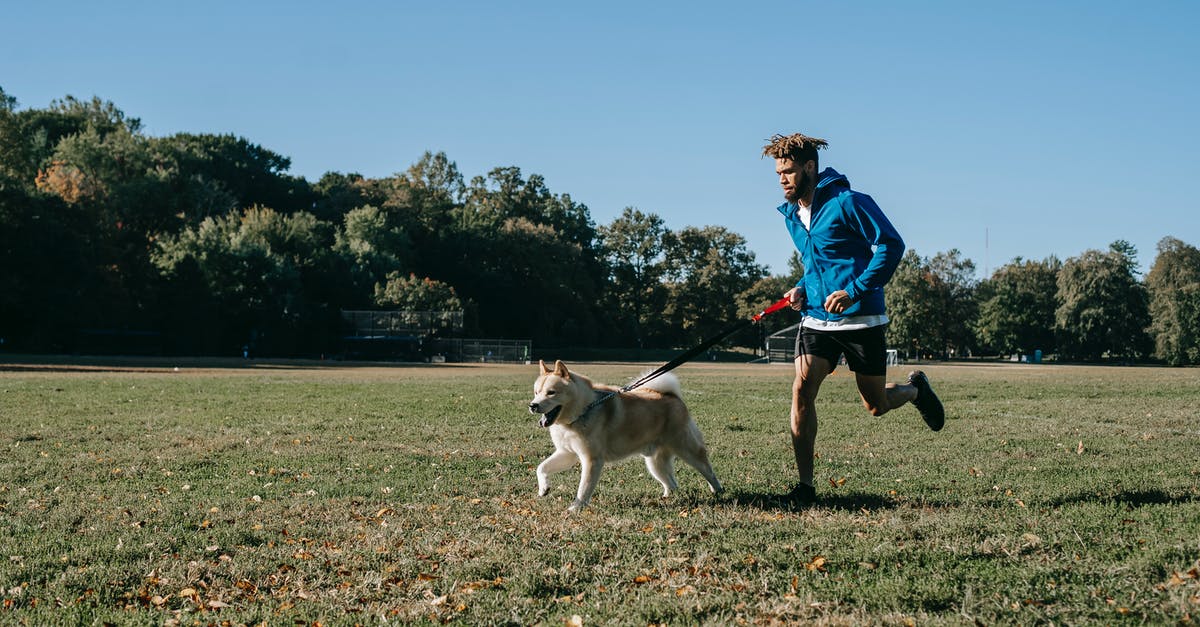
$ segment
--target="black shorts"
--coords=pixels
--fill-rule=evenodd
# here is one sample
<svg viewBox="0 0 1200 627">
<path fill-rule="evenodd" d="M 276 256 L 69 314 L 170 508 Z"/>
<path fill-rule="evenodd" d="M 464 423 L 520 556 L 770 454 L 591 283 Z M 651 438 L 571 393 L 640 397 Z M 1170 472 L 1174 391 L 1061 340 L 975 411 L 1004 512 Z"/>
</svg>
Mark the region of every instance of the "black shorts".
<svg viewBox="0 0 1200 627">
<path fill-rule="evenodd" d="M 831 364 L 831 373 L 838 365 L 840 357 L 844 355 L 849 368 L 856 373 L 868 376 L 886 376 L 887 362 L 886 341 L 885 339 L 887 324 L 877 326 L 854 330 L 826 331 L 800 327 L 798 331 L 795 348 L 796 356 L 809 355 L 823 358 Z"/>
</svg>

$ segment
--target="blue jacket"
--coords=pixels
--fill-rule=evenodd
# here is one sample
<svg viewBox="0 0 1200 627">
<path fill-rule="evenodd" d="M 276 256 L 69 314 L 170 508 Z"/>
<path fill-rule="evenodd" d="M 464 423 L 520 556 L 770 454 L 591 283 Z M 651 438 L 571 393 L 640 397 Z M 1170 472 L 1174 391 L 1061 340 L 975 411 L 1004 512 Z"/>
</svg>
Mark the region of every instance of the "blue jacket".
<svg viewBox="0 0 1200 627">
<path fill-rule="evenodd" d="M 847 178 L 831 168 L 825 168 L 820 174 L 813 201 L 810 229 L 805 228 L 799 217 L 797 203 L 784 203 L 779 208 L 804 264 L 804 275 L 796 287 L 804 287 L 808 305 L 802 314 L 822 320 L 837 320 L 851 316 L 886 314 L 883 288 L 895 271 L 905 250 L 905 245 L 899 234 L 870 196 L 851 190 Z M 840 314 L 825 312 L 823 305 L 828 295 L 837 290 L 845 290 L 855 303 Z"/>
</svg>

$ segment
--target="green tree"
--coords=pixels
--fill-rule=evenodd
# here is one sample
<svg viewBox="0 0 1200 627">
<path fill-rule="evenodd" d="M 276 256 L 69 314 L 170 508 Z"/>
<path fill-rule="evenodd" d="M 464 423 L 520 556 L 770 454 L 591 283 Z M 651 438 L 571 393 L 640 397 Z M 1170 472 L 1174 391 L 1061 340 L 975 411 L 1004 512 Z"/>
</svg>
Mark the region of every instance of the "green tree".
<svg viewBox="0 0 1200 627">
<path fill-rule="evenodd" d="M 94 285 L 95 267 L 89 263 L 85 238 L 90 226 L 83 212 L 64 203 L 56 197 L 29 191 L 16 182 L 0 174 L 0 267 L 8 269 L 0 274 L 0 334 L 8 348 L 29 351 L 71 351 L 76 330 L 87 325 L 91 309 L 86 305 Z"/>
<path fill-rule="evenodd" d="M 320 219 L 336 223 L 341 222 L 346 214 L 356 208 L 369 205 L 380 206 L 383 200 L 378 197 L 373 198 L 369 197 L 368 181 L 361 175 L 356 173 L 344 174 L 337 172 L 327 172 L 311 187 L 314 198 L 313 214 Z"/>
<path fill-rule="evenodd" d="M 1148 353 L 1149 341 L 1144 329 L 1149 326 L 1148 299 L 1146 290 L 1136 277 L 1136 249 L 1126 241 L 1118 240 L 1105 252 L 1090 250 L 1065 262 L 1058 275 L 1057 307 L 1055 325 L 1060 353 L 1069 358 L 1088 360 L 1097 360 L 1105 356 L 1124 358 L 1138 358 Z"/>
<path fill-rule="evenodd" d="M 522 178 L 520 169 L 515 167 L 494 168 L 486 177 L 475 177 L 465 191 L 466 201 L 461 216 L 463 225 L 474 225 L 486 228 L 496 226 L 511 218 L 523 218 L 532 223 L 550 226 L 565 240 L 590 250 L 596 245 L 596 230 L 586 206 L 575 202 L 566 194 L 555 195 L 549 191 L 542 176 L 534 174 L 527 179 Z"/>
<path fill-rule="evenodd" d="M 452 286 L 429 278 L 418 278 L 415 274 L 403 275 L 399 272 L 392 272 L 387 275 L 385 283 L 376 285 L 374 300 L 377 306 L 386 308 L 426 312 L 463 311 L 464 305 Z"/>
<path fill-rule="evenodd" d="M 937 280 L 927 260 L 920 257 L 915 250 L 909 249 L 905 253 L 885 290 L 890 323 L 887 332 L 888 344 L 904 352 L 906 356 L 918 358 L 941 351 L 943 344 L 938 326 L 931 323 L 940 312 L 939 304 L 941 299 L 937 289 Z"/>
<path fill-rule="evenodd" d="M 598 250 L 596 232 L 585 205 L 574 203 L 568 196 L 551 194 L 537 174 L 523 181 L 517 168 L 497 168 L 486 177 L 475 177 L 465 191 L 463 205 L 452 207 L 452 218 L 437 241 L 437 256 L 420 259 L 416 272 L 453 285 L 462 298 L 478 304 L 480 330 L 491 336 L 530 338 L 542 346 L 591 345 L 599 338 L 609 336 L 606 318 L 597 316 L 600 309 L 599 287 L 606 273 Z"/>
<path fill-rule="evenodd" d="M 85 102 L 68 95 L 65 99 L 53 101 L 48 108 L 16 110 L 16 101 L 9 96 L 4 107 L 0 107 L 0 155 L 0 171 L 32 189 L 39 171 L 47 165 L 61 140 L 90 129 L 101 137 L 117 131 L 123 131 L 137 136 L 141 129 L 140 119 L 128 117 L 112 103 L 95 98 Z"/>
<path fill-rule="evenodd" d="M 384 207 L 403 215 L 402 221 L 411 237 L 414 249 L 413 264 L 420 274 L 437 277 L 448 254 L 462 250 L 453 243 L 461 229 L 456 217 L 463 211 L 466 187 L 456 164 L 442 152 L 434 153 L 427 152 L 403 174 L 397 177 Z M 469 259 L 460 257 L 461 262 L 469 265 Z"/>
<path fill-rule="evenodd" d="M 37 350 L 74 350 L 78 329 L 121 326 L 143 326 L 150 316 L 147 306 L 155 295 L 143 281 L 129 281 L 130 274 L 143 276 L 146 236 L 132 237 L 133 230 L 120 231 L 120 221 L 113 218 L 92 173 L 83 168 L 113 160 L 104 155 L 106 149 L 138 161 L 138 121 L 128 118 L 113 105 L 96 99 L 85 103 L 69 97 L 44 109 L 17 110 L 15 100 L 5 94 L 0 100 L 0 263 L 11 269 L 0 282 L 3 306 L 0 310 L 0 326 L 11 344 Z M 53 159 L 63 141 L 77 152 L 90 156 L 78 166 Z M 136 259 L 139 241 L 143 259 Z"/>
<path fill-rule="evenodd" d="M 1157 248 L 1158 253 L 1153 266 L 1146 276 L 1146 284 L 1149 294 L 1149 309 L 1151 321 L 1149 329 L 1155 344 L 1154 355 L 1172 365 L 1200 364 L 1200 250 L 1174 237 L 1166 237 L 1159 242 Z"/>
<path fill-rule="evenodd" d="M 314 200 L 310 187 L 304 179 L 290 176 L 286 173 L 290 166 L 290 159 L 243 138 L 230 135 L 180 133 L 155 141 L 160 152 L 169 156 L 185 179 L 216 186 L 231 196 L 236 207 L 268 206 L 282 213 L 311 210 Z"/>
<path fill-rule="evenodd" d="M 914 250 L 907 251 L 886 289 L 889 317 L 888 342 L 909 356 L 951 356 L 968 352 L 975 342 L 972 324 L 977 312 L 975 270 L 973 262 L 963 258 L 957 249 L 935 255 L 932 259 L 921 258 Z"/>
<path fill-rule="evenodd" d="M 355 287 L 370 289 L 391 274 L 411 266 L 412 245 L 411 240 L 403 226 L 396 223 L 394 215 L 369 205 L 351 210 L 344 215 L 344 225 L 336 232 L 334 251 L 348 263 Z"/>
<path fill-rule="evenodd" d="M 2 86 L 0 86 L 0 112 L 12 113 L 16 108 L 18 103 L 16 98 L 7 94 L 4 90 Z"/>
<path fill-rule="evenodd" d="M 739 296 L 750 289 L 767 274 L 766 268 L 756 262 L 754 253 L 747 249 L 745 238 L 720 226 L 685 227 L 667 241 L 667 278 L 669 282 L 670 298 L 664 313 L 679 332 L 678 343 L 692 344 L 717 333 L 736 320 L 739 312 Z"/>
<path fill-rule="evenodd" d="M 664 243 L 669 233 L 662 218 L 655 214 L 647 214 L 628 206 L 612 223 L 599 229 L 599 235 L 606 265 L 610 274 L 606 292 L 615 318 L 614 322 L 620 334 L 628 343 L 645 348 L 647 338 L 660 335 L 664 326 L 661 316 L 667 297 L 667 291 L 662 281 L 666 268 Z"/>
<path fill-rule="evenodd" d="M 975 264 L 970 260 L 963 258 L 961 252 L 955 249 L 935 255 L 928 263 L 932 278 L 932 285 L 939 310 L 936 317 L 927 321 L 937 329 L 939 345 L 943 354 L 947 356 L 962 355 L 970 351 L 976 342 L 973 325 L 978 313 L 976 294 Z"/>
<path fill-rule="evenodd" d="M 803 276 L 804 267 L 798 252 L 793 251 L 788 261 L 788 271 L 784 274 L 767 276 L 757 281 L 751 288 L 739 295 L 738 319 L 747 319 L 763 311 L 765 307 L 779 300 L 789 290 L 795 286 Z M 740 345 L 758 348 L 765 347 L 766 338 L 770 335 L 797 323 L 800 316 L 789 308 L 762 319 L 751 329 L 734 338 Z"/>
<path fill-rule="evenodd" d="M 211 343 L 196 348 L 207 351 L 228 353 L 248 342 L 258 354 L 297 354 L 328 350 L 338 314 L 324 292 L 337 282 L 330 269 L 332 227 L 304 211 L 286 216 L 270 209 L 257 207 L 206 220 L 158 241 L 151 257 L 166 279 L 175 285 L 178 299 L 170 310 L 177 317 L 168 323 L 176 336 L 194 333 Z M 205 316 L 197 319 L 196 311 Z"/>
<path fill-rule="evenodd" d="M 1063 264 L 1053 255 L 1042 261 L 1025 261 L 1019 258 L 1000 268 L 980 286 L 979 314 L 975 327 L 981 342 L 990 350 L 1004 354 L 1014 353 L 1031 353 L 1038 349 L 1052 353 L 1056 348 L 1054 335 L 1057 286 L 1057 276 Z"/>
<path fill-rule="evenodd" d="M 141 330 L 154 325 L 158 308 L 153 287 L 157 274 L 148 260 L 148 249 L 158 233 L 174 228 L 177 223 L 173 198 L 155 166 L 155 156 L 147 139 L 139 133 L 121 126 L 104 129 L 96 124 L 59 141 L 49 161 L 36 179 L 38 191 L 56 196 L 81 214 L 87 223 L 81 238 L 82 254 L 88 268 L 84 289 L 89 303 L 87 326 L 95 328 Z"/>
</svg>

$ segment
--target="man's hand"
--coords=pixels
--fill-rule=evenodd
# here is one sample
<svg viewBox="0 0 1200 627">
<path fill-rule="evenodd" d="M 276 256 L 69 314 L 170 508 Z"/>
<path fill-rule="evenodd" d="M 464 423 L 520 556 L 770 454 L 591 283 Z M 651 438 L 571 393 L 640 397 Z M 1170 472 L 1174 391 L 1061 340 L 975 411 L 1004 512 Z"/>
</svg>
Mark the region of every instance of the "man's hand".
<svg viewBox="0 0 1200 627">
<path fill-rule="evenodd" d="M 806 306 L 806 292 L 801 288 L 795 287 L 786 292 L 784 296 L 789 299 L 790 308 L 797 311 L 803 310 Z"/>
<path fill-rule="evenodd" d="M 853 305 L 853 301 L 845 290 L 839 290 L 830 294 L 827 298 L 824 304 L 824 308 L 827 312 L 840 314 L 848 308 Z"/>
</svg>

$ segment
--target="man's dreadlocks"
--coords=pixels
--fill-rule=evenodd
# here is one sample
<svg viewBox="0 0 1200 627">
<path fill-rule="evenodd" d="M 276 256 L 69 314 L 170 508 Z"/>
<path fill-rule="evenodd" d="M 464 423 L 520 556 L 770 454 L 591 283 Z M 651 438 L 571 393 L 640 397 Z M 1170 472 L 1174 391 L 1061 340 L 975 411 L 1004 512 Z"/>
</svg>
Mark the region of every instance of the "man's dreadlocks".
<svg viewBox="0 0 1200 627">
<path fill-rule="evenodd" d="M 799 133 L 789 135 L 777 134 L 771 137 L 768 144 L 763 149 L 763 155 L 779 159 L 789 159 L 798 164 L 803 164 L 810 160 L 819 163 L 817 151 L 828 146 L 828 142 L 822 139 L 809 137 Z"/>
</svg>

